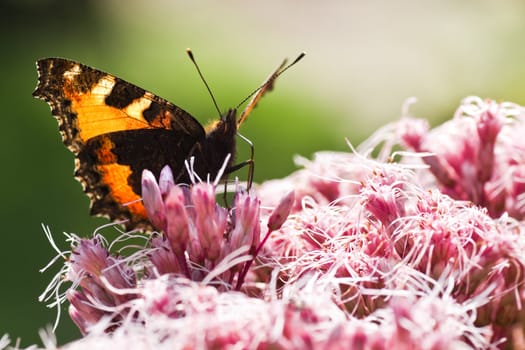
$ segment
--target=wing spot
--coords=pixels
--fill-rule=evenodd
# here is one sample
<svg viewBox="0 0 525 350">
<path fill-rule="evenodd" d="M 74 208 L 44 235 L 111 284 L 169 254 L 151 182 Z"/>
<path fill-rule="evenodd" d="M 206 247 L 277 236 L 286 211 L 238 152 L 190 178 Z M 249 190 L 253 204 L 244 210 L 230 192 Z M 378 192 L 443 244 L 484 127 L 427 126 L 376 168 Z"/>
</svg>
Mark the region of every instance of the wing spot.
<svg viewBox="0 0 525 350">
<path fill-rule="evenodd" d="M 106 96 L 108 96 L 111 92 L 115 84 L 115 78 L 114 78 L 110 76 L 103 76 L 97 83 L 91 91 L 91 95 L 100 96 L 95 99 L 98 103 L 103 103 Z"/>
<path fill-rule="evenodd" d="M 81 71 L 81 68 L 79 64 L 76 64 L 72 66 L 71 69 L 64 71 L 63 76 L 65 80 L 71 81 L 75 80 L 79 73 L 80 75 Z"/>
<path fill-rule="evenodd" d="M 132 117 L 138 120 L 145 121 L 143 117 L 143 112 L 149 108 L 152 102 L 152 101 L 146 98 L 142 97 L 137 99 L 136 99 L 131 103 L 123 109 L 124 112 L 131 117 Z"/>
<path fill-rule="evenodd" d="M 110 138 L 108 137 L 101 137 L 99 141 L 98 148 L 96 151 L 97 156 L 98 160 L 101 164 L 109 164 L 116 163 L 117 159 L 116 155 L 112 152 L 114 145 Z"/>
</svg>

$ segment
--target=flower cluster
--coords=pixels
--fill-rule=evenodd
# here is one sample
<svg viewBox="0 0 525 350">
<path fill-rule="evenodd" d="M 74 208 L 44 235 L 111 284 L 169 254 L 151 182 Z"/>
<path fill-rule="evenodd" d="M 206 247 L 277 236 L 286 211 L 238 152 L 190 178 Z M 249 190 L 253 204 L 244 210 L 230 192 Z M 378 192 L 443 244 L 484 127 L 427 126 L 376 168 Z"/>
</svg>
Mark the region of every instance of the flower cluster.
<svg viewBox="0 0 525 350">
<path fill-rule="evenodd" d="M 61 297 L 70 301 L 69 314 L 83 334 L 88 334 L 92 328 L 105 324 L 104 332 L 113 332 L 129 319 L 135 319 L 139 313 L 134 310 L 134 304 L 144 296 L 139 288 L 144 282 L 168 275 L 181 277 L 208 285 L 214 285 L 219 291 L 249 289 L 247 281 L 253 273 L 251 267 L 264 242 L 272 231 L 279 229 L 288 216 L 294 201 L 294 191 L 285 194 L 278 206 L 262 218 L 259 198 L 242 191 L 236 191 L 232 208 L 226 208 L 219 205 L 216 200 L 215 185 L 203 181 L 192 186 L 175 185 L 170 167 L 165 167 L 162 171 L 158 182 L 150 171 L 145 170 L 142 177 L 143 202 L 152 224 L 159 230 L 148 237 L 140 236 L 147 242 L 127 255 L 112 252 L 112 246 L 99 233 L 90 239 L 71 236 L 72 251 L 64 269 L 59 273 L 73 284 Z M 136 235 L 125 233 L 113 243 L 136 239 Z M 265 237 L 261 235 L 261 220 L 267 221 Z M 122 247 L 119 251 L 132 250 L 132 243 Z M 55 282 L 61 278 L 57 276 L 54 281 L 60 289 L 61 283 Z"/>
<path fill-rule="evenodd" d="M 523 107 L 471 97 L 462 103 L 452 120 L 431 130 L 426 122 L 405 116 L 397 123 L 381 129 L 357 151 L 346 153 L 318 152 L 311 161 L 298 159 L 303 168 L 283 179 L 264 182 L 254 194 L 236 190 L 231 208 L 219 206 L 213 184 L 197 183 L 189 187 L 175 184 L 169 168 L 164 168 L 158 180 L 147 170 L 142 174 L 143 200 L 151 222 L 158 232 L 143 238 L 145 243 L 127 255 L 115 253 L 112 245 L 96 234 L 92 239 L 73 238 L 73 249 L 63 271 L 72 285 L 62 297 L 69 301 L 71 316 L 85 336 L 64 348 L 151 348 L 350 349 L 493 349 L 519 347 L 525 337 L 525 224 L 525 115 Z M 120 244 L 133 235 L 125 234 L 117 240 Z M 382 144 L 375 159 L 369 155 Z"/>
<path fill-rule="evenodd" d="M 364 319 L 350 318 L 333 302 L 332 293 L 327 289 L 310 282 L 299 290 L 293 290 L 294 286 L 285 286 L 280 297 L 271 296 L 266 299 L 249 297 L 239 292 L 219 292 L 216 288 L 165 275 L 153 280 L 146 280 L 140 291 L 141 296 L 134 305 L 138 322 L 129 322 L 107 334 L 108 321 L 104 320 L 82 339 L 66 346 L 65 349 L 192 349 L 356 349 L 466 349 L 470 344 L 482 349 L 487 344 L 486 340 L 490 335 L 490 329 L 475 327 L 473 318 L 469 316 L 477 305 L 470 303 L 459 304 L 442 289 L 418 298 L 415 294 L 393 298 L 386 307 Z"/>
</svg>

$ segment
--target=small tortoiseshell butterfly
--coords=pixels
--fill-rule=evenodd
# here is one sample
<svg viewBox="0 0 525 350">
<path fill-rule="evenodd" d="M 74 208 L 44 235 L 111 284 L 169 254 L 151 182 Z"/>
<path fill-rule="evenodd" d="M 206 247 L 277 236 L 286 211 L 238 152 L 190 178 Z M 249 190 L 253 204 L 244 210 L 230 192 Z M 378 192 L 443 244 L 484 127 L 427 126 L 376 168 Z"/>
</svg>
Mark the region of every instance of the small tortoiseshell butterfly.
<svg viewBox="0 0 525 350">
<path fill-rule="evenodd" d="M 39 81 L 33 96 L 44 100 L 50 105 L 52 114 L 57 118 L 63 142 L 75 154 L 75 176 L 82 184 L 91 201 L 91 214 L 108 217 L 112 220 L 127 220 L 125 224 L 126 229 L 150 227 L 141 198 L 141 176 L 143 169 L 149 169 L 158 177 L 164 165 L 170 165 L 177 183 L 190 183 L 184 163 L 189 157 L 195 157 L 194 170 L 201 178 L 216 177 L 228 154 L 232 155 L 224 173 L 226 175 L 248 163 L 253 163 L 253 159 L 239 164 L 233 164 L 236 147 L 235 138 L 239 127 L 263 95 L 272 88 L 276 77 L 305 55 L 301 54 L 291 65 L 285 66 L 284 62 L 261 86 L 238 119 L 236 109 L 230 109 L 216 121 L 205 128 L 192 116 L 181 108 L 143 89 L 114 76 L 74 61 L 60 58 L 46 58 L 37 61 Z M 247 180 L 251 183 L 252 169 Z"/>
</svg>

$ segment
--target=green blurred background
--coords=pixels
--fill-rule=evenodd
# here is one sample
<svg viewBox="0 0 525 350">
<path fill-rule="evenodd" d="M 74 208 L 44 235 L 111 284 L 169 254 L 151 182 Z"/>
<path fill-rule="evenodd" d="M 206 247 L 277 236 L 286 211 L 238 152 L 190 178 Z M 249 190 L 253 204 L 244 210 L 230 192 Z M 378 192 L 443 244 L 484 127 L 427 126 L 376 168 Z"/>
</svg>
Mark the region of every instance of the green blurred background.
<svg viewBox="0 0 525 350">
<path fill-rule="evenodd" d="M 216 117 L 212 102 L 184 51 L 187 46 L 192 48 L 222 108 L 236 105 L 251 91 L 286 57 L 294 58 L 301 50 L 309 53 L 303 61 L 280 78 L 275 92 L 265 98 L 242 129 L 242 133 L 253 141 L 256 147 L 256 180 L 283 177 L 294 169 L 293 154 L 309 156 L 316 150 L 346 150 L 344 136 L 357 144 L 378 127 L 399 117 L 403 101 L 410 96 L 417 96 L 420 102 L 411 109 L 414 115 L 432 119 L 434 124 L 449 118 L 462 98 L 472 94 L 525 104 L 525 2 L 516 0 L 496 1 L 413 0 L 381 1 L 196 1 L 115 1 L 3 0 L 0 6 L 1 28 L 0 95 L 3 123 L 0 128 L 1 184 L 3 234 L 1 259 L 2 293 L 0 300 L 0 334 L 8 332 L 13 340 L 20 336 L 22 346 L 39 342 L 38 329 L 54 322 L 55 312 L 38 303 L 37 298 L 59 266 L 43 274 L 38 271 L 54 254 L 40 227 L 41 222 L 49 225 L 58 242 L 63 240 L 62 231 L 88 236 L 103 220 L 89 217 L 87 199 L 72 176 L 73 158 L 60 141 L 56 123 L 45 103 L 30 97 L 37 81 L 35 59 L 47 56 L 67 57 L 112 73 L 164 97 L 187 110 L 203 122 Z M 60 344 L 80 336 L 65 314 L 56 333 Z M 239 159 L 246 159 L 247 149 L 241 143 Z"/>
</svg>

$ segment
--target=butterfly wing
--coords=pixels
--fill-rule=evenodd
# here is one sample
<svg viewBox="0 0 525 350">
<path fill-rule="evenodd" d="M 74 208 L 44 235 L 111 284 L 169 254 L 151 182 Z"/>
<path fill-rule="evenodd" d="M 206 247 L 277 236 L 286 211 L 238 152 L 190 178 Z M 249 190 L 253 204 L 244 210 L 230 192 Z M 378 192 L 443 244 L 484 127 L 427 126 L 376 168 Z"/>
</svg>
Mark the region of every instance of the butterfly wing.
<svg viewBox="0 0 525 350">
<path fill-rule="evenodd" d="M 170 164 L 174 172 L 182 171 L 184 161 L 192 151 L 205 137 L 205 131 L 198 121 L 182 109 L 155 95 L 114 76 L 70 60 L 58 58 L 46 58 L 36 62 L 40 80 L 33 96 L 44 100 L 50 105 L 52 113 L 58 120 L 60 132 L 64 143 L 75 155 L 75 175 L 90 198 L 92 214 L 106 216 L 113 220 L 129 219 L 125 227 L 131 228 L 148 225 L 145 209 L 140 201 L 140 177 L 143 169 L 149 169 L 158 175 L 162 166 Z"/>
</svg>

